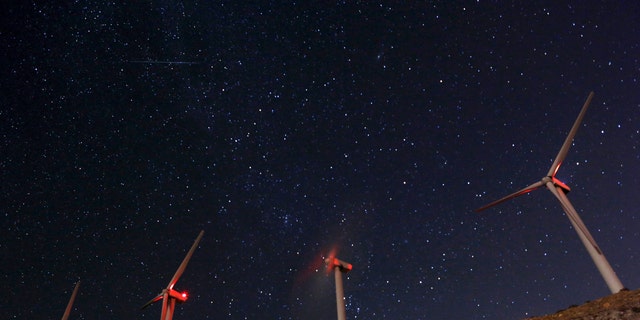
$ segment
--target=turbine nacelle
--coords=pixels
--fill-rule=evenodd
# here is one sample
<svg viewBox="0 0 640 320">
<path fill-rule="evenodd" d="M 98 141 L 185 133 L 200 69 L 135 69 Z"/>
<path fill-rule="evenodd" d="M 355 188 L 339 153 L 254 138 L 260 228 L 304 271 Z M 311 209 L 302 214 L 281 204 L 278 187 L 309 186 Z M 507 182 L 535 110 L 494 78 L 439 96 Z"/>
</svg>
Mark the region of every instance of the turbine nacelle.
<svg viewBox="0 0 640 320">
<path fill-rule="evenodd" d="M 170 297 L 176 300 L 176 302 L 181 303 L 185 302 L 188 298 L 188 296 L 187 292 L 180 292 L 176 290 L 172 289 L 168 289 L 167 292 L 169 296 Z"/>
<path fill-rule="evenodd" d="M 328 270 L 333 270 L 331 269 L 338 268 L 342 273 L 346 273 L 352 270 L 352 264 L 346 262 L 334 257 L 329 257 L 324 260 L 327 265 Z"/>
<path fill-rule="evenodd" d="M 153 304 L 161 300 L 165 297 L 166 294 L 167 298 L 173 299 L 178 303 L 183 303 L 188 299 L 188 295 L 187 292 L 182 292 L 172 289 L 163 289 L 162 292 L 145 304 L 141 309 L 144 309 Z"/>
</svg>

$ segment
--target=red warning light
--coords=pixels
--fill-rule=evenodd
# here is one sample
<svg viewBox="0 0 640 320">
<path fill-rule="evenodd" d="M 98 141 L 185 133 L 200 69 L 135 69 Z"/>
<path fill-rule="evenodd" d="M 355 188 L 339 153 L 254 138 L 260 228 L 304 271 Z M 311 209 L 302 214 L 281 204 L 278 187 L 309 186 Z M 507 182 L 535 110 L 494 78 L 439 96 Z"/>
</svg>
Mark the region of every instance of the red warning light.
<svg viewBox="0 0 640 320">
<path fill-rule="evenodd" d="M 186 301 L 188 297 L 188 292 L 185 291 L 181 292 L 171 289 L 169 292 L 169 296 L 177 300 L 177 302 L 181 303 Z"/>
</svg>

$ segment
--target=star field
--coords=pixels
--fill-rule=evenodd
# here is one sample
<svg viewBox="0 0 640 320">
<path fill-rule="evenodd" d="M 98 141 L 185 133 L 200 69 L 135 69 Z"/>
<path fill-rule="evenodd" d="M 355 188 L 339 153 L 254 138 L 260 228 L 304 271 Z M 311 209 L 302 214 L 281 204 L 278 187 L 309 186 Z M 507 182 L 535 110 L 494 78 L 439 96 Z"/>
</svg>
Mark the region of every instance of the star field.
<svg viewBox="0 0 640 320">
<path fill-rule="evenodd" d="M 61 316 L 77 279 L 82 281 L 70 319 L 157 319 L 160 306 L 138 309 L 165 287 L 200 230 L 206 231 L 176 289 L 189 291 L 190 299 L 176 308 L 175 319 L 331 319 L 335 317 L 334 278 L 325 274 L 321 259 L 332 250 L 355 267 L 343 278 L 348 319 L 517 319 L 549 313 L 610 294 L 556 199 L 542 189 L 477 214 L 474 209 L 522 188 L 545 175 L 590 91 L 596 94 L 558 176 L 573 189 L 568 196 L 627 289 L 640 288 L 640 224 L 635 187 L 640 183 L 640 98 L 638 94 L 640 45 L 639 4 L 628 2 L 533 3 L 472 1 L 410 3 L 343 1 L 318 4 L 299 2 L 152 1 L 144 4 L 78 0 L 62 4 L 26 3 L 6 5 L 0 24 L 1 83 L 0 132 L 0 266 L 8 319 L 40 319 Z"/>
</svg>

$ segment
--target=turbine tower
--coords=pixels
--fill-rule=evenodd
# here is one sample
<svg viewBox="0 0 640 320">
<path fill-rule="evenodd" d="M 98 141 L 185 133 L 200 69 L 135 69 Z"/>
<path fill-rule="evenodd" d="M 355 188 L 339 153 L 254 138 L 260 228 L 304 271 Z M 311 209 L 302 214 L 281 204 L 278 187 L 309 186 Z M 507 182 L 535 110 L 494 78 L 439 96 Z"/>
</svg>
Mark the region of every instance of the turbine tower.
<svg viewBox="0 0 640 320">
<path fill-rule="evenodd" d="M 190 259 L 198 245 L 205 231 L 201 231 L 171 280 L 168 285 L 159 295 L 152 299 L 140 308 L 144 309 L 150 305 L 160 300 L 163 300 L 161 318 L 161 320 L 172 320 L 176 302 L 182 303 L 186 301 L 188 297 L 186 292 L 180 292 L 174 289 L 173 288 L 184 271 Z"/>
<path fill-rule="evenodd" d="M 74 301 L 78 291 L 80 283 L 80 281 L 78 281 L 75 286 L 67 306 L 61 320 L 67 320 L 69 317 L 71 310 L 73 306 Z"/>
<path fill-rule="evenodd" d="M 612 293 L 616 293 L 624 288 L 620 281 L 601 250 L 565 194 L 571 190 L 568 186 L 556 178 L 556 174 L 566 156 L 594 94 L 591 91 L 579 114 L 546 176 L 539 181 L 534 183 L 527 187 L 477 209 L 476 212 L 481 211 L 544 186 L 559 200 L 561 206 L 590 255 Z"/>
<path fill-rule="evenodd" d="M 351 264 L 338 259 L 334 257 L 329 257 L 325 259 L 328 271 L 334 271 L 335 278 L 336 296 L 337 310 L 337 314 L 338 320 L 346 320 L 346 314 L 344 298 L 344 293 L 342 281 L 342 274 L 348 272 L 352 270 L 352 266 Z"/>
</svg>

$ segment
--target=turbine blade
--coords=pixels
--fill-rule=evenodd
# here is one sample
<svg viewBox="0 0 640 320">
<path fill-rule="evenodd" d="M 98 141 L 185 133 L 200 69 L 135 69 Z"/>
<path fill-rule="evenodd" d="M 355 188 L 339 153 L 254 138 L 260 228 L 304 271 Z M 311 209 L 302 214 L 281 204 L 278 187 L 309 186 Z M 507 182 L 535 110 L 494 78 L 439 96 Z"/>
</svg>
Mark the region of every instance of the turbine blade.
<svg viewBox="0 0 640 320">
<path fill-rule="evenodd" d="M 539 181 L 525 188 L 490 203 L 475 210 L 477 212 L 479 212 L 511 199 L 522 195 L 530 192 L 544 185 L 543 181 Z"/>
<path fill-rule="evenodd" d="M 80 282 L 79 280 L 75 285 L 75 286 L 69 301 L 64 313 L 61 319 L 63 320 L 67 320 L 70 314 L 73 304 L 79 288 Z"/>
<path fill-rule="evenodd" d="M 585 236 L 588 241 L 594 248 L 598 254 L 602 255 L 602 252 L 592 236 L 574 208 L 560 187 L 556 187 L 552 182 L 548 182 L 547 187 L 556 197 L 559 201 L 564 211 L 573 224 L 573 225 L 577 227 L 577 231 L 581 233 Z"/>
<path fill-rule="evenodd" d="M 547 176 L 553 177 L 556 173 L 564 160 L 580 125 L 588 107 L 594 95 L 594 92 L 590 92 L 581 110 L 570 131 L 564 142 L 549 171 Z"/>
<path fill-rule="evenodd" d="M 172 289 L 176 283 L 183 273 L 190 259 L 198 245 L 204 233 L 203 229 L 199 234 L 194 243 L 188 252 L 185 258 L 177 270 L 175 274 L 169 283 L 168 288 L 168 289 Z"/>
<path fill-rule="evenodd" d="M 149 301 L 143 305 L 140 309 L 142 310 L 146 308 L 152 304 L 162 299 L 163 298 L 163 294 L 162 293 L 160 294 Z"/>
</svg>

